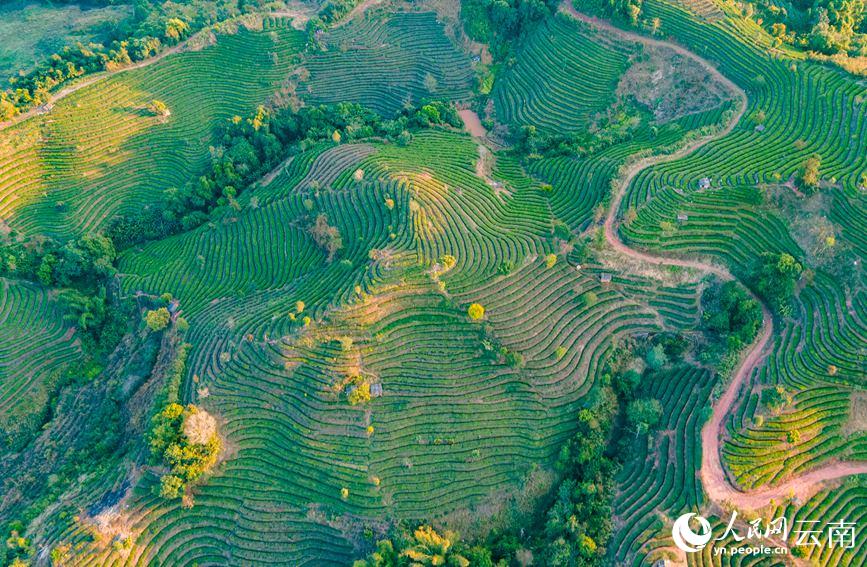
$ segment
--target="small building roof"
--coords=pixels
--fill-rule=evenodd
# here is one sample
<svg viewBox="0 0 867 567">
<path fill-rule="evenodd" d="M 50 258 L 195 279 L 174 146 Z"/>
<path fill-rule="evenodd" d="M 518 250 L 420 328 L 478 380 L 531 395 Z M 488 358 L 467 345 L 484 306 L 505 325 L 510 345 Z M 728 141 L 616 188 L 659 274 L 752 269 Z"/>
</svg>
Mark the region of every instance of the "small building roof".
<svg viewBox="0 0 867 567">
<path fill-rule="evenodd" d="M 699 180 L 699 187 L 701 188 L 705 188 L 710 187 L 711 183 L 711 179 L 708 177 L 704 177 Z"/>
<path fill-rule="evenodd" d="M 380 397 L 383 393 L 383 388 L 381 383 L 375 383 L 370 385 L 370 395 L 373 397 Z"/>
<path fill-rule="evenodd" d="M 607 283 L 611 282 L 613 276 L 609 273 L 602 273 L 600 276 L 600 281 L 603 283 Z"/>
<path fill-rule="evenodd" d="M 764 124 L 760 124 L 755 127 L 755 131 L 759 132 L 763 132 L 765 129 L 765 128 Z"/>
<path fill-rule="evenodd" d="M 676 218 L 677 218 L 678 221 L 683 222 L 687 221 L 688 219 L 688 215 L 684 213 L 678 213 Z"/>
</svg>

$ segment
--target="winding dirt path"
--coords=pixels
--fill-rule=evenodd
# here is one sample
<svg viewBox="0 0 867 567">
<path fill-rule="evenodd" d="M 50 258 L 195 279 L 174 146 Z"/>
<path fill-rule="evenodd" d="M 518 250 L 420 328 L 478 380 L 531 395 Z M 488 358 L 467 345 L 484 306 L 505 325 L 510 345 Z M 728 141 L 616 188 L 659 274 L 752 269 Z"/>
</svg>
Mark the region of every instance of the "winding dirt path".
<svg viewBox="0 0 867 567">
<path fill-rule="evenodd" d="M 710 500 L 718 504 L 729 504 L 743 510 L 754 510 L 765 507 L 773 500 L 780 502 L 791 497 L 807 499 L 823 488 L 826 482 L 860 474 L 867 474 L 867 462 L 833 462 L 788 480 L 779 485 L 744 491 L 735 486 L 728 477 L 721 462 L 720 447 L 725 421 L 752 372 L 763 360 L 773 335 L 773 318 L 767 306 L 756 296 L 762 309 L 763 319 L 761 333 L 747 351 L 721 397 L 713 405 L 711 418 L 703 427 L 701 433 L 702 456 L 701 473 L 703 487 Z M 640 172 L 650 167 L 683 158 L 714 140 L 724 137 L 732 131 L 743 116 L 748 105 L 745 92 L 718 71 L 712 64 L 680 46 L 620 29 L 606 22 L 578 13 L 569 0 L 560 5 L 563 11 L 592 26 L 643 44 L 670 49 L 697 63 L 728 89 L 737 99 L 737 110 L 724 128 L 713 134 L 696 139 L 671 154 L 645 157 L 630 163 L 622 173 L 618 184 L 614 191 L 604 222 L 604 235 L 610 246 L 628 257 L 654 265 L 678 266 L 712 273 L 724 280 L 736 279 L 726 267 L 705 261 L 662 256 L 632 249 L 620 239 L 618 212 L 627 188 Z"/>
</svg>

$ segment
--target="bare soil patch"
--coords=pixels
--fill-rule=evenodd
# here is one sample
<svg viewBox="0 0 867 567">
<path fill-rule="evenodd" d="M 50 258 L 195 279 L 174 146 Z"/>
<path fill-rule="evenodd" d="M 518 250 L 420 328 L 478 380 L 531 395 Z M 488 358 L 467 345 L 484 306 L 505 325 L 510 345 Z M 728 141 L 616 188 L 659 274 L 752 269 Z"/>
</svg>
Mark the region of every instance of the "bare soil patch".
<svg viewBox="0 0 867 567">
<path fill-rule="evenodd" d="M 472 110 L 468 109 L 464 109 L 457 112 L 463 121 L 466 129 L 473 137 L 479 138 L 483 138 L 487 135 L 487 131 L 482 124 L 478 114 Z"/>
<path fill-rule="evenodd" d="M 858 391 L 853 393 L 850 403 L 850 408 L 849 417 L 843 428 L 843 433 L 846 435 L 867 431 L 867 391 Z"/>
<path fill-rule="evenodd" d="M 670 49 L 654 46 L 646 46 L 642 54 L 636 57 L 631 66 L 621 78 L 617 90 L 618 98 L 632 98 L 639 104 L 652 112 L 657 123 L 664 123 L 680 117 L 716 108 L 731 97 L 720 82 L 714 79 L 709 71 L 691 59 Z"/>
</svg>

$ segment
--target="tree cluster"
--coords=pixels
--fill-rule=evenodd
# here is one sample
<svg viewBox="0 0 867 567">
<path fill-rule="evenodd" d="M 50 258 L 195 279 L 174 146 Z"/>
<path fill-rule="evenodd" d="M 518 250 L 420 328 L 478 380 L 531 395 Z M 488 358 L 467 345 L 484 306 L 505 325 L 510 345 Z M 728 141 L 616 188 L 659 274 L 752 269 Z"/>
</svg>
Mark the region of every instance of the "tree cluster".
<svg viewBox="0 0 867 567">
<path fill-rule="evenodd" d="M 604 15 L 612 19 L 623 21 L 633 25 L 638 25 L 641 21 L 643 0 L 589 0 L 587 6 L 590 10 Z"/>
<path fill-rule="evenodd" d="M 376 548 L 367 558 L 355 561 L 352 567 L 425 567 L 429 566 L 458 567 L 493 567 L 491 552 L 483 547 L 467 545 L 461 542 L 457 534 L 446 531 L 442 535 L 429 525 L 421 525 L 410 534 L 402 532 L 392 539 L 378 540 Z"/>
<path fill-rule="evenodd" d="M 169 403 L 153 417 L 149 443 L 153 462 L 167 466 L 170 471 L 161 477 L 159 493 L 162 497 L 171 499 L 180 497 L 188 484 L 197 480 L 215 464 L 221 448 L 221 444 L 213 417 L 194 405 L 183 406 L 177 403 Z"/>
<path fill-rule="evenodd" d="M 785 317 L 791 316 L 793 312 L 793 300 L 797 283 L 803 271 L 803 266 L 790 254 L 783 252 L 779 253 L 762 253 L 754 264 L 750 278 L 750 282 L 758 294 L 766 300 L 773 311 L 778 315 Z"/>
<path fill-rule="evenodd" d="M 91 288 L 107 276 L 112 276 L 115 272 L 113 264 L 116 258 L 116 252 L 112 240 L 101 234 L 91 234 L 62 244 L 50 239 L 43 239 L 37 242 L 25 242 L 17 240 L 11 233 L 6 242 L 0 243 L 0 275 L 34 280 L 48 286 Z"/>
<path fill-rule="evenodd" d="M 754 340 L 762 323 L 762 312 L 759 303 L 747 293 L 745 289 L 736 282 L 732 281 L 721 284 L 717 283 L 706 288 L 702 295 L 702 325 L 709 342 L 698 356 L 704 362 L 716 365 L 721 371 L 725 372 L 732 369 L 736 363 L 739 352 Z"/>
<path fill-rule="evenodd" d="M 111 239 L 101 234 L 91 234 L 62 244 L 51 239 L 41 239 L 33 241 L 19 240 L 12 232 L 7 239 L 0 243 L 0 276 L 36 281 L 47 286 L 63 288 L 57 297 L 63 309 L 66 319 L 76 325 L 83 333 L 81 337 L 90 352 L 105 354 L 112 351 L 120 340 L 127 326 L 128 305 L 109 301 L 108 292 L 109 279 L 115 275 L 116 271 L 113 265 L 117 254 Z"/>
<path fill-rule="evenodd" d="M 574 155 L 582 157 L 596 153 L 615 144 L 624 142 L 633 138 L 639 121 L 635 109 L 622 105 L 597 119 L 592 131 L 585 131 L 568 134 L 546 134 L 538 131 L 536 127 L 531 125 L 525 126 L 517 133 L 515 143 L 516 151 L 522 154 L 533 156 L 543 155 L 550 156 L 563 156 Z"/>
<path fill-rule="evenodd" d="M 867 0 L 796 0 L 791 3 L 780 4 L 766 0 L 758 0 L 753 4 L 749 4 L 748 15 L 756 14 L 779 43 L 786 43 L 828 55 L 842 54 L 853 56 L 867 55 Z"/>
<path fill-rule="evenodd" d="M 494 53 L 495 57 L 502 58 L 511 48 L 514 42 L 525 36 L 535 24 L 556 11 L 558 3 L 554 0 L 468 0 L 461 4 L 461 15 L 466 33 L 473 39 L 489 45 Z"/>
</svg>

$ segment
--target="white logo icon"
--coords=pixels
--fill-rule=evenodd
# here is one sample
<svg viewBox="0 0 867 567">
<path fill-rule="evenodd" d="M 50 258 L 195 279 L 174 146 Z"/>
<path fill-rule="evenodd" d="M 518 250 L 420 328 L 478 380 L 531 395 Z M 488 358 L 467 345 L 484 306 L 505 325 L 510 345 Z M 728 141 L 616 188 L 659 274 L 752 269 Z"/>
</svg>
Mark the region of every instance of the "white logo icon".
<svg viewBox="0 0 867 567">
<path fill-rule="evenodd" d="M 696 552 L 704 548 L 710 540 L 712 536 L 710 524 L 705 518 L 694 513 L 688 513 L 679 517 L 674 523 L 672 527 L 672 537 L 677 547 L 686 552 Z M 697 519 L 701 527 L 701 534 L 693 532 L 688 523 L 693 516 Z"/>
</svg>

